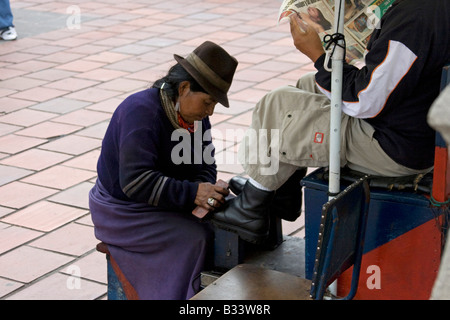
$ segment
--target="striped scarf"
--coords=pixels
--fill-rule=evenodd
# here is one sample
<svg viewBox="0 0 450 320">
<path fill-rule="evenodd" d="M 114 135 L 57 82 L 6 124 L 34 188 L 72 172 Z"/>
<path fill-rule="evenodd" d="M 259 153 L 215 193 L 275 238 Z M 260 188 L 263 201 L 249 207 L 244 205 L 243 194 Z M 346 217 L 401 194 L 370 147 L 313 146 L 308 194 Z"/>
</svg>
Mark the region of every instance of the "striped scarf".
<svg viewBox="0 0 450 320">
<path fill-rule="evenodd" d="M 195 132 L 196 128 L 196 123 L 192 124 L 188 124 L 181 116 L 179 112 L 174 104 L 172 100 L 163 89 L 160 89 L 160 98 L 164 109 L 168 118 L 175 129 L 180 129 L 182 128 L 187 130 L 191 133 Z"/>
</svg>

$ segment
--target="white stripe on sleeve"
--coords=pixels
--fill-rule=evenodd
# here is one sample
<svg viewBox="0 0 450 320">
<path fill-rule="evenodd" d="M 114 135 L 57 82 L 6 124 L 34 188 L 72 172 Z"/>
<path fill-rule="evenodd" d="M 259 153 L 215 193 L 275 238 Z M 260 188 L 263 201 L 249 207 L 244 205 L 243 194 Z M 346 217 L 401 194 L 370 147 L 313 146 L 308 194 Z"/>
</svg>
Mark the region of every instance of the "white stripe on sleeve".
<svg viewBox="0 0 450 320">
<path fill-rule="evenodd" d="M 372 73 L 370 81 L 367 87 L 358 93 L 358 102 L 353 102 L 343 101 L 342 111 L 350 116 L 358 118 L 370 118 L 374 117 L 380 113 L 384 107 L 389 97 L 417 59 L 417 57 L 410 49 L 400 42 L 392 40 L 390 40 L 387 55 L 381 64 L 376 67 Z M 330 92 L 318 86 L 320 90 L 329 97 L 331 97 Z"/>
</svg>

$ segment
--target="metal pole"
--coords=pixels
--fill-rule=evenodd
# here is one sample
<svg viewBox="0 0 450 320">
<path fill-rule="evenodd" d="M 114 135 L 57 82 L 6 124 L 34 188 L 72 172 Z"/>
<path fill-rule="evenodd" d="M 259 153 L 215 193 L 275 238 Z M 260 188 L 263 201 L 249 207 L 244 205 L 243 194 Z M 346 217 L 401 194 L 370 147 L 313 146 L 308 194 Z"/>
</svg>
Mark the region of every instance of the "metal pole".
<svg viewBox="0 0 450 320">
<path fill-rule="evenodd" d="M 342 83 L 344 58 L 345 53 L 343 40 L 339 40 L 339 45 L 335 45 L 333 56 L 331 58 L 332 64 L 331 87 L 331 102 L 330 135 L 330 148 L 329 171 L 329 199 L 334 198 L 340 191 L 340 149 L 341 145 L 340 141 L 341 135 L 341 117 L 342 95 Z M 335 0 L 335 10 L 334 29 L 335 33 L 339 33 L 343 34 L 344 26 L 344 0 Z"/>
<path fill-rule="evenodd" d="M 332 63 L 331 88 L 330 133 L 330 148 L 329 171 L 329 200 L 333 199 L 340 191 L 340 164 L 341 130 L 342 96 L 342 85 L 344 57 L 345 53 L 343 40 L 339 40 L 338 45 L 334 44 L 335 48 L 331 48 L 334 52 L 331 58 Z M 337 33 L 343 34 L 344 26 L 344 0 L 335 0 L 334 32 Z M 330 293 L 337 297 L 337 279 L 329 287 Z"/>
</svg>

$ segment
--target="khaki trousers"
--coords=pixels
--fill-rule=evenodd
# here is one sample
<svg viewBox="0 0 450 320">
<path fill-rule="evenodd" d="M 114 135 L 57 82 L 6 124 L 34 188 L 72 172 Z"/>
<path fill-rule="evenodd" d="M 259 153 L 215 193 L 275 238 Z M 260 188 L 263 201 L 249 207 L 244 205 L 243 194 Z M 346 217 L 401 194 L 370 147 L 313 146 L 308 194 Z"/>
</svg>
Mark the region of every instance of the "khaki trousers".
<svg viewBox="0 0 450 320">
<path fill-rule="evenodd" d="M 269 93 L 258 102 L 253 111 L 252 122 L 241 143 L 237 157 L 248 175 L 265 187 L 274 190 L 278 189 L 299 167 L 323 167 L 329 165 L 330 109 L 330 100 L 320 92 L 315 83 L 314 74 L 307 74 L 298 81 L 296 86 L 284 86 Z M 342 112 L 341 123 L 341 141 L 340 162 L 341 166 L 347 165 L 352 169 L 371 174 L 382 176 L 401 176 L 415 174 L 428 171 L 412 170 L 396 163 L 384 152 L 373 135 L 374 131 L 373 127 L 363 120 L 350 117 Z"/>
</svg>

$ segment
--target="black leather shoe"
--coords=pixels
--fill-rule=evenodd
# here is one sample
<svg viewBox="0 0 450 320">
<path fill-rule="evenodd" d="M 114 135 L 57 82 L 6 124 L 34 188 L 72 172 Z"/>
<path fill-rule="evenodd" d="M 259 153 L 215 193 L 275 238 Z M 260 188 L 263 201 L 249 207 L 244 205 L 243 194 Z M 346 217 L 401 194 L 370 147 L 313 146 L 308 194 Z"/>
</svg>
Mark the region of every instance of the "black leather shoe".
<svg viewBox="0 0 450 320">
<path fill-rule="evenodd" d="M 273 201 L 270 206 L 270 211 L 282 219 L 289 221 L 294 221 L 301 215 L 302 203 L 302 188 L 300 183 L 306 174 L 308 168 L 299 168 L 276 192 Z M 229 184 L 230 189 L 234 194 L 239 195 L 248 179 L 241 176 L 236 176 L 230 179 Z"/>
<path fill-rule="evenodd" d="M 234 176 L 236 177 L 232 177 L 229 182 L 229 188 L 235 195 L 239 195 L 244 187 L 245 184 L 248 180 L 249 179 L 241 176 Z"/>
<path fill-rule="evenodd" d="M 302 187 L 300 183 L 306 174 L 308 168 L 300 168 L 279 188 L 277 190 L 273 201 L 270 207 L 270 211 L 282 219 L 289 221 L 294 221 L 301 215 L 302 203 Z"/>
<path fill-rule="evenodd" d="M 269 232 L 269 206 L 273 199 L 274 192 L 260 190 L 247 181 L 239 195 L 233 199 L 228 201 L 224 209 L 213 213 L 212 222 L 219 228 L 235 232 L 244 240 L 253 243 L 259 244 L 263 242 L 267 239 Z"/>
</svg>

